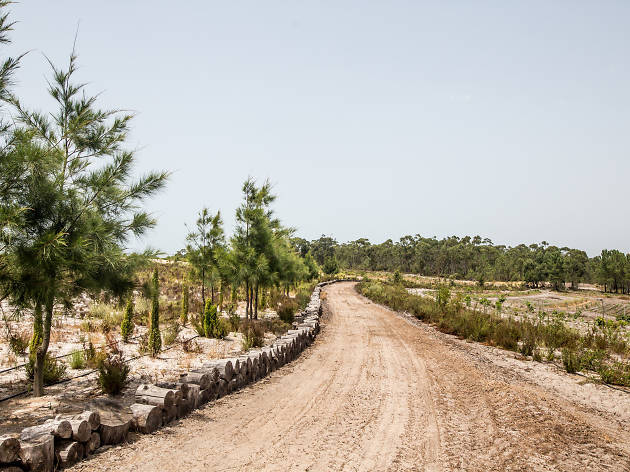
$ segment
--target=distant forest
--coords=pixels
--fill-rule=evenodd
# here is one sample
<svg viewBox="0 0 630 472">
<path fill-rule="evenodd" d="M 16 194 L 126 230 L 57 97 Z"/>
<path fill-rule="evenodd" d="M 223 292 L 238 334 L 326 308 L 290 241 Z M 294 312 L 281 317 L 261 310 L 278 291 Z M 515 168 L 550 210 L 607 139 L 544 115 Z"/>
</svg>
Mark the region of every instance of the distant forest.
<svg viewBox="0 0 630 472">
<path fill-rule="evenodd" d="M 480 281 L 523 281 L 532 287 L 539 287 L 548 283 L 556 289 L 564 289 L 566 282 L 574 289 L 580 282 L 601 284 L 605 291 L 630 293 L 630 254 L 625 254 L 617 250 L 603 250 L 601 255 L 591 258 L 582 250 L 550 245 L 544 241 L 537 244 L 510 246 L 496 245 L 489 239 L 478 236 L 461 238 L 454 236 L 441 239 L 418 236 L 402 236 L 399 241 L 388 240 L 380 244 L 373 244 L 364 238 L 341 244 L 331 237 L 323 235 L 318 239 L 310 241 L 300 238 L 293 238 L 293 243 L 302 255 L 310 253 L 321 266 L 332 260 L 342 269 L 395 271 L 432 276 L 441 276 Z"/>
</svg>

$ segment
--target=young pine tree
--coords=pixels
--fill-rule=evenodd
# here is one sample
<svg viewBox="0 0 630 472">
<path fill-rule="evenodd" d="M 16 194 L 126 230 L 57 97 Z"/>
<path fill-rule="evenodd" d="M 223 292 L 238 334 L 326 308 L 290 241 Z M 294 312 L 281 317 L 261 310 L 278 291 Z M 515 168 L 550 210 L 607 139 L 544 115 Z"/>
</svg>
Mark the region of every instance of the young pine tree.
<svg viewBox="0 0 630 472">
<path fill-rule="evenodd" d="M 212 304 L 211 300 L 207 299 L 204 312 L 203 324 L 204 332 L 206 337 L 216 337 L 218 332 L 218 323 L 217 310 L 216 306 Z"/>
<path fill-rule="evenodd" d="M 124 342 L 128 342 L 129 339 L 133 333 L 134 329 L 133 319 L 133 315 L 134 309 L 132 300 L 130 298 L 127 303 L 123 319 L 121 325 L 121 335 Z"/>
<path fill-rule="evenodd" d="M 161 349 L 161 338 L 159 326 L 159 287 L 158 272 L 156 268 L 153 273 L 152 282 L 152 305 L 150 317 L 148 347 L 153 357 L 156 357 L 159 353 Z"/>
<path fill-rule="evenodd" d="M 184 327 L 187 323 L 188 319 L 189 307 L 189 292 L 187 283 L 184 283 L 182 287 L 182 304 L 181 308 L 180 321 Z"/>
</svg>

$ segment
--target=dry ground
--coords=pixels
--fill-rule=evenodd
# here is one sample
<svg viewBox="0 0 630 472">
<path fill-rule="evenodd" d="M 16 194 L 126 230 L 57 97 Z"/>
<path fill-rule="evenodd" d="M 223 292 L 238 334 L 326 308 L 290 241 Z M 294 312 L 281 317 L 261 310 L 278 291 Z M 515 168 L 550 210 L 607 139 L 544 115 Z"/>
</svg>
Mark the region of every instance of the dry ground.
<svg viewBox="0 0 630 472">
<path fill-rule="evenodd" d="M 513 359 L 515 355 L 474 344 L 469 344 L 410 321 L 357 295 L 350 282 L 327 287 L 328 318 L 318 341 L 295 362 L 274 373 L 270 378 L 201 410 L 186 419 L 151 436 L 142 436 L 130 445 L 111 449 L 75 466 L 75 470 L 179 471 L 184 470 L 232 471 L 443 470 L 581 470 L 630 471 L 630 395 L 598 385 L 580 384 L 578 379 L 543 365 L 540 372 L 532 371 L 533 363 Z"/>
</svg>

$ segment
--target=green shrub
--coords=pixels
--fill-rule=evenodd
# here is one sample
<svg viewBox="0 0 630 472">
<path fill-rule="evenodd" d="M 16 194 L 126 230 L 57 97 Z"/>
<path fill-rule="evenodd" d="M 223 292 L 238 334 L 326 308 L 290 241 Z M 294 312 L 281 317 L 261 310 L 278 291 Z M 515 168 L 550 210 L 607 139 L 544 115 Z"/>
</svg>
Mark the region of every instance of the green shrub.
<svg viewBox="0 0 630 472">
<path fill-rule="evenodd" d="M 124 387 L 126 383 L 130 368 L 124 361 L 122 354 L 116 350 L 108 355 L 101 361 L 99 367 L 99 376 L 98 381 L 101 388 L 104 393 L 112 395 L 118 394 Z"/>
<path fill-rule="evenodd" d="M 70 359 L 70 366 L 71 368 L 76 370 L 80 369 L 84 369 L 85 367 L 86 362 L 84 354 L 82 351 L 75 351 L 71 354 Z"/>
<path fill-rule="evenodd" d="M 215 335 L 216 338 L 221 339 L 225 338 L 229 333 L 230 331 L 230 325 L 228 320 L 222 317 L 218 319 Z"/>
<path fill-rule="evenodd" d="M 579 371 L 581 367 L 580 357 L 579 356 L 574 349 L 564 348 L 562 351 L 562 361 L 564 366 L 567 373 L 575 373 Z"/>
<path fill-rule="evenodd" d="M 294 314 L 298 308 L 297 303 L 293 300 L 289 298 L 285 298 L 284 302 L 281 302 L 277 310 L 277 314 L 280 319 L 285 323 L 289 324 L 293 323 L 294 319 Z"/>
<path fill-rule="evenodd" d="M 86 365 L 91 369 L 97 369 L 100 364 L 106 357 L 106 353 L 102 350 L 97 350 L 90 339 L 87 346 L 84 350 L 84 357 L 86 361 Z"/>
<path fill-rule="evenodd" d="M 203 320 L 203 328 L 204 336 L 210 338 L 214 337 L 218 337 L 218 324 L 217 307 L 208 299 L 205 306 Z"/>
<path fill-rule="evenodd" d="M 124 343 L 126 343 L 132 335 L 134 330 L 133 317 L 133 303 L 131 299 L 129 299 L 126 306 L 125 313 L 123 319 L 121 323 L 121 335 Z"/>
<path fill-rule="evenodd" d="M 9 349 L 16 355 L 22 356 L 25 355 L 26 351 L 30 344 L 29 336 L 25 333 L 10 333 L 8 336 Z"/>
<path fill-rule="evenodd" d="M 229 315 L 228 319 L 230 327 L 230 330 L 234 332 L 238 331 L 240 322 L 240 316 L 234 311 L 230 311 L 229 307 L 228 310 Z"/>
<path fill-rule="evenodd" d="M 148 347 L 150 352 L 153 357 L 157 356 L 161 350 L 161 337 L 159 325 L 159 282 L 157 269 L 155 269 L 153 273 L 152 282 L 152 304 L 149 328 Z"/>
<path fill-rule="evenodd" d="M 330 257 L 325 260 L 323 265 L 322 268 L 323 272 L 328 275 L 334 275 L 338 273 L 339 271 L 339 265 L 337 259 L 334 257 Z"/>
<path fill-rule="evenodd" d="M 65 364 L 47 354 L 46 354 L 44 362 L 43 375 L 44 385 L 49 385 L 62 379 L 66 372 L 67 368 Z M 29 381 L 34 381 L 35 358 L 35 354 L 31 354 L 25 368 L 27 377 Z"/>
<path fill-rule="evenodd" d="M 250 349 L 254 347 L 262 347 L 264 343 L 264 330 L 263 326 L 259 323 L 253 321 L 245 320 L 242 324 L 241 322 L 240 330 L 243 334 L 242 349 L 245 351 Z"/>
<path fill-rule="evenodd" d="M 169 346 L 176 342 L 178 335 L 180 331 L 180 325 L 176 322 L 172 322 L 174 323 L 169 324 L 164 331 L 163 338 L 164 345 Z"/>
</svg>

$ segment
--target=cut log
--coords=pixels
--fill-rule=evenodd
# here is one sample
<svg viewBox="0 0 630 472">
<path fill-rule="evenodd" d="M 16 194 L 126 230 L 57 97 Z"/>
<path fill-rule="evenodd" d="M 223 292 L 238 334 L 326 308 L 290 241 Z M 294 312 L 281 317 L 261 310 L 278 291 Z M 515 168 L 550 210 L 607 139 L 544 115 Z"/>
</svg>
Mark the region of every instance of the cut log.
<svg viewBox="0 0 630 472">
<path fill-rule="evenodd" d="M 201 405 L 207 403 L 207 402 L 216 400 L 218 395 L 218 381 L 210 384 L 209 389 L 201 390 L 200 393 L 199 404 Z"/>
<path fill-rule="evenodd" d="M 94 453 L 100 446 L 101 444 L 100 434 L 97 432 L 92 432 L 90 438 L 84 445 L 86 455 Z"/>
<path fill-rule="evenodd" d="M 177 417 L 178 409 L 176 405 L 172 405 L 162 410 L 162 424 L 167 424 L 176 419 L 177 419 Z"/>
<path fill-rule="evenodd" d="M 72 427 L 72 439 L 76 441 L 83 442 L 87 441 L 90 437 L 92 431 L 88 421 L 81 419 L 71 419 L 69 421 Z"/>
<path fill-rule="evenodd" d="M 60 466 L 64 468 L 71 466 L 83 458 L 83 445 L 77 441 L 65 440 L 59 442 L 55 447 L 55 455 Z"/>
<path fill-rule="evenodd" d="M 222 378 L 218 381 L 217 386 L 218 384 L 217 393 L 217 398 L 221 398 L 229 393 L 228 388 L 228 383 L 225 379 Z"/>
<path fill-rule="evenodd" d="M 200 385 L 194 384 L 188 384 L 188 390 L 186 398 L 191 404 L 192 409 L 198 408 L 199 404 L 200 390 L 201 392 Z"/>
<path fill-rule="evenodd" d="M 23 429 L 20 436 L 26 440 L 32 437 L 37 437 L 43 434 L 47 434 L 52 435 L 60 439 L 70 439 L 72 436 L 72 427 L 69 420 L 48 420 L 42 424 Z"/>
<path fill-rule="evenodd" d="M 74 419 L 82 419 L 87 421 L 92 431 L 97 431 L 100 425 L 100 416 L 98 412 L 89 411 L 85 411 L 80 414 L 75 416 Z"/>
<path fill-rule="evenodd" d="M 189 414 L 192 410 L 191 402 L 187 399 L 183 398 L 178 402 L 177 407 L 177 416 L 178 418 L 182 418 Z"/>
<path fill-rule="evenodd" d="M 198 385 L 200 389 L 207 389 L 212 381 L 210 373 L 192 372 L 188 372 L 188 373 L 180 375 L 179 383 L 195 384 Z"/>
<path fill-rule="evenodd" d="M 140 384 L 137 389 L 135 395 L 136 403 L 143 403 L 161 407 L 162 408 L 167 408 L 171 406 L 175 403 L 175 397 L 176 395 L 174 390 L 163 388 L 148 384 Z"/>
<path fill-rule="evenodd" d="M 39 436 L 32 434 L 25 438 L 20 437 L 21 448 L 19 454 L 21 461 L 30 471 L 37 472 L 52 472 L 54 468 L 55 453 L 54 446 L 54 437 L 51 433 L 42 432 Z"/>
<path fill-rule="evenodd" d="M 218 381 L 219 377 L 219 373 L 217 369 L 214 365 L 210 364 L 205 364 L 201 369 L 197 369 L 191 372 L 195 373 L 204 374 L 209 375 L 210 379 L 210 383 Z"/>
<path fill-rule="evenodd" d="M 188 390 L 188 383 L 184 382 L 159 382 L 155 385 L 159 387 L 173 390 L 175 395 L 174 398 L 174 404 L 178 403 L 181 398 L 186 398 Z"/>
<path fill-rule="evenodd" d="M 233 364 L 230 359 L 223 359 L 221 360 L 215 361 L 211 363 L 205 364 L 204 363 L 204 367 L 215 368 L 217 369 L 220 378 L 224 378 L 227 382 L 231 380 L 234 374 Z"/>
<path fill-rule="evenodd" d="M 162 424 L 162 410 L 159 406 L 144 404 L 140 404 L 136 403 L 131 405 L 130 408 L 133 415 L 133 425 L 135 430 L 144 434 L 150 434 L 160 428 Z"/>
<path fill-rule="evenodd" d="M 17 437 L 13 435 L 2 435 L 0 438 L 0 464 L 3 463 L 5 464 L 13 462 L 17 460 L 19 456 L 20 447 L 20 443 Z"/>
<path fill-rule="evenodd" d="M 231 393 L 237 391 L 239 388 L 238 376 L 236 376 L 230 381 L 229 386 L 229 392 Z"/>
<path fill-rule="evenodd" d="M 120 402 L 107 398 L 99 398 L 89 402 L 89 410 L 98 412 L 101 422 L 99 429 L 101 445 L 109 445 L 118 444 L 126 440 L 129 431 L 133 420 L 133 416 L 129 408 L 124 406 Z"/>
</svg>

